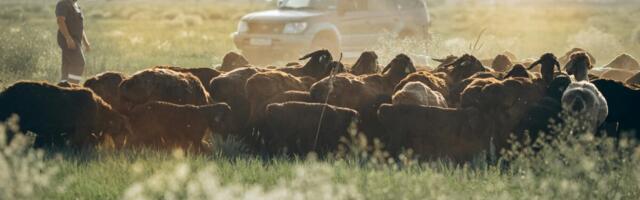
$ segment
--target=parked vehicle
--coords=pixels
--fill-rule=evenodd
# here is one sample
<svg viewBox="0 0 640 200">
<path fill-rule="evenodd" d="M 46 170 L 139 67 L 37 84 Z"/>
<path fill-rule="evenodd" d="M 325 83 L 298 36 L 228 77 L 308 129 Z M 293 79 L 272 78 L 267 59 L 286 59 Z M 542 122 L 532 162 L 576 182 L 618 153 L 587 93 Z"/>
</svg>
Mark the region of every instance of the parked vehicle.
<svg viewBox="0 0 640 200">
<path fill-rule="evenodd" d="M 251 62 L 263 62 L 286 58 L 289 59 L 299 55 L 304 52 L 320 49 L 329 49 L 336 59 L 343 52 L 346 58 L 356 56 L 361 52 L 373 46 L 383 34 L 391 34 L 399 37 L 422 36 L 427 33 L 430 19 L 426 4 L 421 0 L 279 0 L 277 9 L 250 13 L 240 19 L 237 31 L 233 35 L 234 43 Z"/>
</svg>

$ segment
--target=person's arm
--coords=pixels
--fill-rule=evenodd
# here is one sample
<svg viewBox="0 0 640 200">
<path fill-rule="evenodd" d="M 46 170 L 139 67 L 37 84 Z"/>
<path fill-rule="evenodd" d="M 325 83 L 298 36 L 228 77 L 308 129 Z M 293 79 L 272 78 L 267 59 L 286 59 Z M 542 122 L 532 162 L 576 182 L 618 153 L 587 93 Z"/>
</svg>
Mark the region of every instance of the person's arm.
<svg viewBox="0 0 640 200">
<path fill-rule="evenodd" d="M 72 49 L 76 49 L 77 47 L 75 42 L 71 36 L 69 32 L 68 28 L 65 21 L 66 18 L 63 16 L 57 16 L 57 21 L 58 27 L 63 36 L 64 37 L 67 44 L 68 48 Z"/>
<path fill-rule="evenodd" d="M 90 44 L 86 35 L 86 33 L 87 32 L 83 31 L 83 41 L 85 49 L 85 51 L 89 52 L 90 50 L 91 52 L 91 44 Z"/>
</svg>

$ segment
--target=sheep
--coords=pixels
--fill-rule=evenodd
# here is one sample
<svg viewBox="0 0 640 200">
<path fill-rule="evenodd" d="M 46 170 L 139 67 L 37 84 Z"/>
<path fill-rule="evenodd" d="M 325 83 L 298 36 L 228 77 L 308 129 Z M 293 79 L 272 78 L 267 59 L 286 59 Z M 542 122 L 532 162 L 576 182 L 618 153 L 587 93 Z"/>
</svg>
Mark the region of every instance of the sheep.
<svg viewBox="0 0 640 200">
<path fill-rule="evenodd" d="M 323 155 L 337 149 L 340 138 L 348 136 L 349 127 L 352 123 L 356 123 L 358 119 L 358 114 L 355 110 L 317 103 L 288 102 L 284 103 L 269 104 L 266 109 L 266 118 L 269 119 L 262 131 L 268 148 L 270 153 L 277 153 L 282 150 L 286 150 L 295 155 L 305 155 L 313 151 Z"/>
<path fill-rule="evenodd" d="M 249 62 L 246 58 L 239 54 L 235 52 L 229 52 L 223 57 L 223 61 L 221 65 L 217 69 L 224 72 L 226 72 L 232 71 L 238 68 L 247 67 L 249 67 Z"/>
<path fill-rule="evenodd" d="M 379 72 L 378 63 L 378 57 L 376 53 L 372 51 L 366 51 L 361 54 L 361 55 L 349 72 L 355 75 L 359 75 L 374 74 Z"/>
<path fill-rule="evenodd" d="M 586 55 L 589 59 L 590 63 L 594 65 L 596 64 L 596 60 L 595 57 L 584 49 L 580 48 L 574 48 L 567 52 L 561 57 L 558 60 L 561 65 L 567 65 L 571 59 L 571 55 L 575 54 L 576 53 L 585 53 Z"/>
<path fill-rule="evenodd" d="M 525 67 L 521 64 L 517 64 L 512 67 L 512 68 L 507 74 L 504 78 L 517 77 L 519 77 L 533 79 L 533 75 L 529 73 Z"/>
<path fill-rule="evenodd" d="M 198 106 L 192 105 L 180 105 L 164 102 L 154 101 L 138 106 L 132 110 L 129 116 L 131 121 L 133 132 L 126 142 L 132 146 L 147 146 L 161 148 L 165 147 L 170 148 L 181 148 L 185 150 L 191 148 L 196 151 L 203 150 L 202 142 L 203 138 L 207 132 L 213 132 L 223 134 L 227 133 L 227 128 L 231 122 L 231 108 L 225 103 Z"/>
<path fill-rule="evenodd" d="M 448 73 L 449 77 L 449 84 L 456 84 L 465 79 L 468 78 L 478 72 L 489 72 L 493 70 L 485 68 L 478 59 L 471 55 L 466 54 L 453 62 L 444 66 L 446 68 L 451 66 L 452 68 L 451 72 Z"/>
<path fill-rule="evenodd" d="M 608 64 L 603 67 L 606 68 L 617 69 L 628 70 L 640 70 L 640 63 L 632 56 L 625 53 L 618 56 Z"/>
<path fill-rule="evenodd" d="M 473 107 L 483 110 L 487 110 L 494 109 L 501 110 L 518 111 L 515 106 L 528 107 L 532 105 L 543 96 L 544 88 L 528 79 L 524 78 L 510 78 L 502 81 L 488 81 L 488 84 L 480 82 L 482 84 L 474 85 L 475 83 L 470 84 L 462 93 L 460 99 L 460 107 L 464 108 Z"/>
<path fill-rule="evenodd" d="M 494 132 L 492 127 L 496 125 L 496 116 L 489 113 L 482 113 L 478 110 L 473 108 L 460 109 L 452 108 L 428 107 L 409 105 L 394 105 L 384 104 L 379 108 L 378 116 L 383 126 L 388 133 L 389 139 L 383 141 L 387 150 L 394 156 L 404 148 L 413 149 L 415 153 L 423 159 L 440 159 L 438 158 L 450 159 L 458 163 L 462 163 L 470 161 L 481 152 L 490 150 L 492 141 L 508 137 L 507 136 Z M 503 146 L 498 146 L 499 151 Z"/>
<path fill-rule="evenodd" d="M 26 132 L 32 132 L 36 134 L 34 147 L 38 148 L 45 147 L 63 147 L 67 146 L 75 149 L 90 148 L 101 142 L 108 135 L 116 137 L 128 134 L 130 130 L 127 118 L 115 111 L 104 101 L 90 90 L 85 88 L 65 88 L 42 82 L 19 81 L 0 93 L 0 120 L 4 120 L 16 113 L 19 117 L 19 127 Z"/>
<path fill-rule="evenodd" d="M 453 62 L 459 58 L 459 57 L 452 55 L 448 55 L 447 57 L 443 58 L 432 58 L 432 60 L 437 62 L 440 63 L 433 71 L 434 72 L 450 72 L 450 70 L 445 66 Z"/>
<path fill-rule="evenodd" d="M 248 67 L 244 68 L 239 68 L 221 75 L 213 79 L 212 80 L 209 85 L 209 90 L 212 91 L 211 95 L 213 102 L 224 102 L 231 106 L 234 125 L 232 129 L 234 133 L 249 143 L 257 141 L 249 141 L 255 138 L 250 135 L 252 131 L 248 124 L 250 112 L 250 107 L 249 100 L 245 92 L 245 86 L 248 79 L 256 73 L 270 71 L 267 69 L 252 67 Z"/>
<path fill-rule="evenodd" d="M 304 66 L 300 67 L 288 67 L 276 69 L 278 70 L 298 77 L 309 76 L 318 80 L 319 80 L 329 75 L 333 69 L 329 65 L 333 60 L 333 58 L 328 50 L 319 50 L 308 54 L 299 59 L 302 60 L 310 59 Z"/>
<path fill-rule="evenodd" d="M 392 100 L 393 105 L 416 105 L 425 106 L 444 107 L 448 107 L 445 99 L 442 94 L 438 92 L 433 90 L 428 86 L 420 82 L 409 82 L 400 90 L 393 95 Z"/>
<path fill-rule="evenodd" d="M 626 80 L 625 79 L 625 83 L 629 85 L 640 84 L 640 72 L 637 73 L 631 77 Z"/>
<path fill-rule="evenodd" d="M 184 73 L 188 73 L 193 75 L 199 79 L 203 85 L 208 83 L 214 78 L 222 74 L 218 71 L 210 68 L 186 68 L 171 66 L 157 66 L 153 68 L 160 69 L 166 69 L 178 72 Z"/>
<path fill-rule="evenodd" d="M 640 106 L 638 106 L 638 102 L 640 102 L 640 90 L 632 88 L 619 81 L 601 79 L 592 81 L 592 82 L 602 94 L 606 100 L 608 108 L 608 114 L 605 122 L 614 123 L 618 123 L 618 131 L 609 134 L 615 137 L 620 137 L 622 133 L 626 133 L 635 134 L 636 139 L 640 139 L 640 118 L 636 117 L 640 110 Z"/>
<path fill-rule="evenodd" d="M 444 95 L 449 94 L 449 89 L 445 80 L 445 79 L 440 77 L 436 74 L 424 71 L 418 71 L 418 72 L 410 74 L 398 83 L 395 88 L 394 92 L 401 90 L 407 83 L 417 81 L 422 83 L 426 85 L 430 88 Z"/>
<path fill-rule="evenodd" d="M 264 72 L 257 73 L 248 79 L 245 86 L 245 92 L 249 101 L 250 107 L 250 123 L 256 125 L 255 123 L 259 123 L 263 117 L 264 111 L 269 102 L 267 101 L 277 95 L 278 95 L 290 90 L 295 90 L 306 91 L 308 89 L 299 78 L 298 78 L 286 73 L 278 71 L 270 71 Z"/>
<path fill-rule="evenodd" d="M 281 103 L 293 101 L 302 102 L 307 102 L 311 103 L 312 101 L 311 97 L 309 92 L 305 91 L 301 91 L 291 90 L 283 93 L 281 93 L 272 97 L 272 98 L 268 100 L 269 104 L 276 103 Z"/>
<path fill-rule="evenodd" d="M 542 99 L 531 107 L 520 121 L 515 131 L 516 136 L 522 137 L 526 130 L 530 133 L 531 141 L 535 141 L 539 138 L 539 133 L 551 133 L 550 127 L 551 123 L 562 123 L 563 119 L 559 116 L 562 110 L 561 99 L 564 92 L 571 82 L 571 80 L 568 76 L 562 75 L 556 77 L 550 82 Z"/>
<path fill-rule="evenodd" d="M 66 88 L 78 88 L 82 87 L 81 85 L 74 83 L 66 81 L 62 81 L 58 83 L 57 82 L 56 86 Z"/>
<path fill-rule="evenodd" d="M 493 142 L 497 149 L 508 148 L 509 135 L 517 126 L 520 120 L 530 108 L 533 103 L 538 101 L 542 95 L 542 89 L 528 79 L 522 78 L 511 78 L 506 80 L 493 82 L 481 88 L 473 89 L 467 89 L 462 95 L 463 99 L 474 99 L 473 103 L 467 103 L 460 107 L 451 109 L 436 107 L 429 107 L 410 105 L 382 105 L 377 112 L 381 123 L 387 132 L 384 142 L 388 145 L 392 152 L 397 152 L 404 144 L 426 157 L 449 157 L 460 162 L 467 161 L 483 150 L 489 150 L 489 145 Z M 470 92 L 470 90 L 479 91 L 481 92 Z M 450 123 L 452 122 L 464 122 L 462 123 Z M 445 148 L 454 146 L 457 148 Z"/>
<path fill-rule="evenodd" d="M 636 71 L 634 71 L 623 69 L 609 68 L 611 69 L 607 69 L 604 73 L 602 73 L 599 77 L 603 79 L 610 79 L 620 81 L 624 81 L 632 77 L 636 74 Z"/>
<path fill-rule="evenodd" d="M 375 114 L 378 106 L 383 103 L 391 102 L 391 97 L 397 84 L 409 74 L 416 72 L 415 66 L 409 57 L 403 54 L 399 54 L 383 70 L 383 74 L 379 74 L 363 76 L 356 76 L 349 74 L 340 74 L 320 80 L 311 87 L 310 91 L 311 97 L 314 102 L 327 102 L 332 105 L 349 108 L 357 110 L 362 118 L 362 130 L 369 136 L 373 138 L 380 136 L 381 129 Z"/>
<path fill-rule="evenodd" d="M 504 72 L 509 71 L 513 64 L 509 57 L 506 55 L 500 54 L 496 56 L 491 63 L 491 67 L 496 71 L 500 72 Z"/>
<path fill-rule="evenodd" d="M 499 80 L 493 77 L 486 78 L 476 77 L 472 77 L 464 80 L 460 83 L 454 86 L 450 91 L 449 95 L 447 99 L 448 99 L 449 106 L 454 107 L 458 107 L 460 102 L 460 97 L 464 90 L 470 87 L 483 87 L 486 85 L 499 82 Z"/>
<path fill-rule="evenodd" d="M 131 110 L 134 106 L 143 104 L 152 101 L 164 101 L 179 104 L 205 105 L 210 103 L 210 98 L 208 93 L 198 78 L 190 74 L 177 72 L 166 69 L 161 69 L 155 68 L 141 71 L 133 75 L 121 83 L 119 88 L 122 103 L 126 111 Z"/>
<path fill-rule="evenodd" d="M 540 73 L 541 71 L 543 81 L 548 84 L 554 79 L 554 67 L 557 67 L 559 73 L 560 72 L 561 72 L 560 64 L 557 59 L 555 55 L 551 53 L 545 53 L 536 61 L 529 66 L 528 70 L 530 70 L 538 65 L 542 66 L 541 67 Z"/>
<path fill-rule="evenodd" d="M 608 113 L 608 108 L 607 101 L 605 98 L 595 85 L 586 81 L 578 81 L 570 84 L 565 91 L 561 100 L 563 110 L 572 116 L 576 116 L 578 120 L 585 120 L 587 128 L 595 132 L 596 129 L 606 120 Z"/>
<path fill-rule="evenodd" d="M 565 68 L 567 74 L 572 75 L 574 76 L 576 81 L 589 81 L 588 71 L 592 68 L 592 63 L 590 62 L 588 54 L 584 52 L 578 52 L 571 55 L 570 60 L 566 65 Z"/>
<path fill-rule="evenodd" d="M 114 110 L 124 113 L 126 110 L 120 99 L 120 94 L 119 87 L 122 82 L 127 79 L 127 76 L 121 73 L 115 72 L 105 72 L 87 79 L 83 84 L 83 86 L 92 90 L 96 94 L 113 107 Z"/>
</svg>

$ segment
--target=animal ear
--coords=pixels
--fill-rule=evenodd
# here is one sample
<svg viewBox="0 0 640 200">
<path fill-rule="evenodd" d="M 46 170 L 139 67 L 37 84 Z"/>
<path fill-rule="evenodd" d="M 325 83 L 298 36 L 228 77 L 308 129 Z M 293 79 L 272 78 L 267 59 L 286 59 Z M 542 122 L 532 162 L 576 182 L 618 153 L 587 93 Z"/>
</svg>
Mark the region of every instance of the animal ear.
<svg viewBox="0 0 640 200">
<path fill-rule="evenodd" d="M 317 53 L 319 52 L 317 51 L 313 52 L 312 52 L 300 58 L 299 60 L 304 60 L 308 59 L 312 57 Z"/>
<path fill-rule="evenodd" d="M 390 69 L 393 62 L 391 63 L 390 63 L 383 69 L 382 74 L 384 74 Z"/>
<path fill-rule="evenodd" d="M 533 69 L 536 65 L 540 64 L 541 60 L 538 60 L 534 62 L 535 63 L 530 64 L 529 68 L 526 70 L 530 70 Z"/>
<path fill-rule="evenodd" d="M 444 63 L 446 60 L 447 59 L 441 58 L 443 59 L 433 58 L 432 59 L 432 60 L 440 63 Z"/>
</svg>

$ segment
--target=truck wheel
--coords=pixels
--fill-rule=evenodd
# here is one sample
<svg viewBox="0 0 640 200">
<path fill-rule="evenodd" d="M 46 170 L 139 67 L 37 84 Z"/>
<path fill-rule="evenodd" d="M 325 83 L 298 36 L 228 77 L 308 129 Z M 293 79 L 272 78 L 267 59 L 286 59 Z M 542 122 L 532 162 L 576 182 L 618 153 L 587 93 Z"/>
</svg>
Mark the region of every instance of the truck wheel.
<svg viewBox="0 0 640 200">
<path fill-rule="evenodd" d="M 334 60 L 336 60 L 340 58 L 340 46 L 337 38 L 334 33 L 328 32 L 321 32 L 316 35 L 311 44 L 310 51 L 316 51 L 322 49 L 326 49 L 330 51 Z"/>
</svg>

